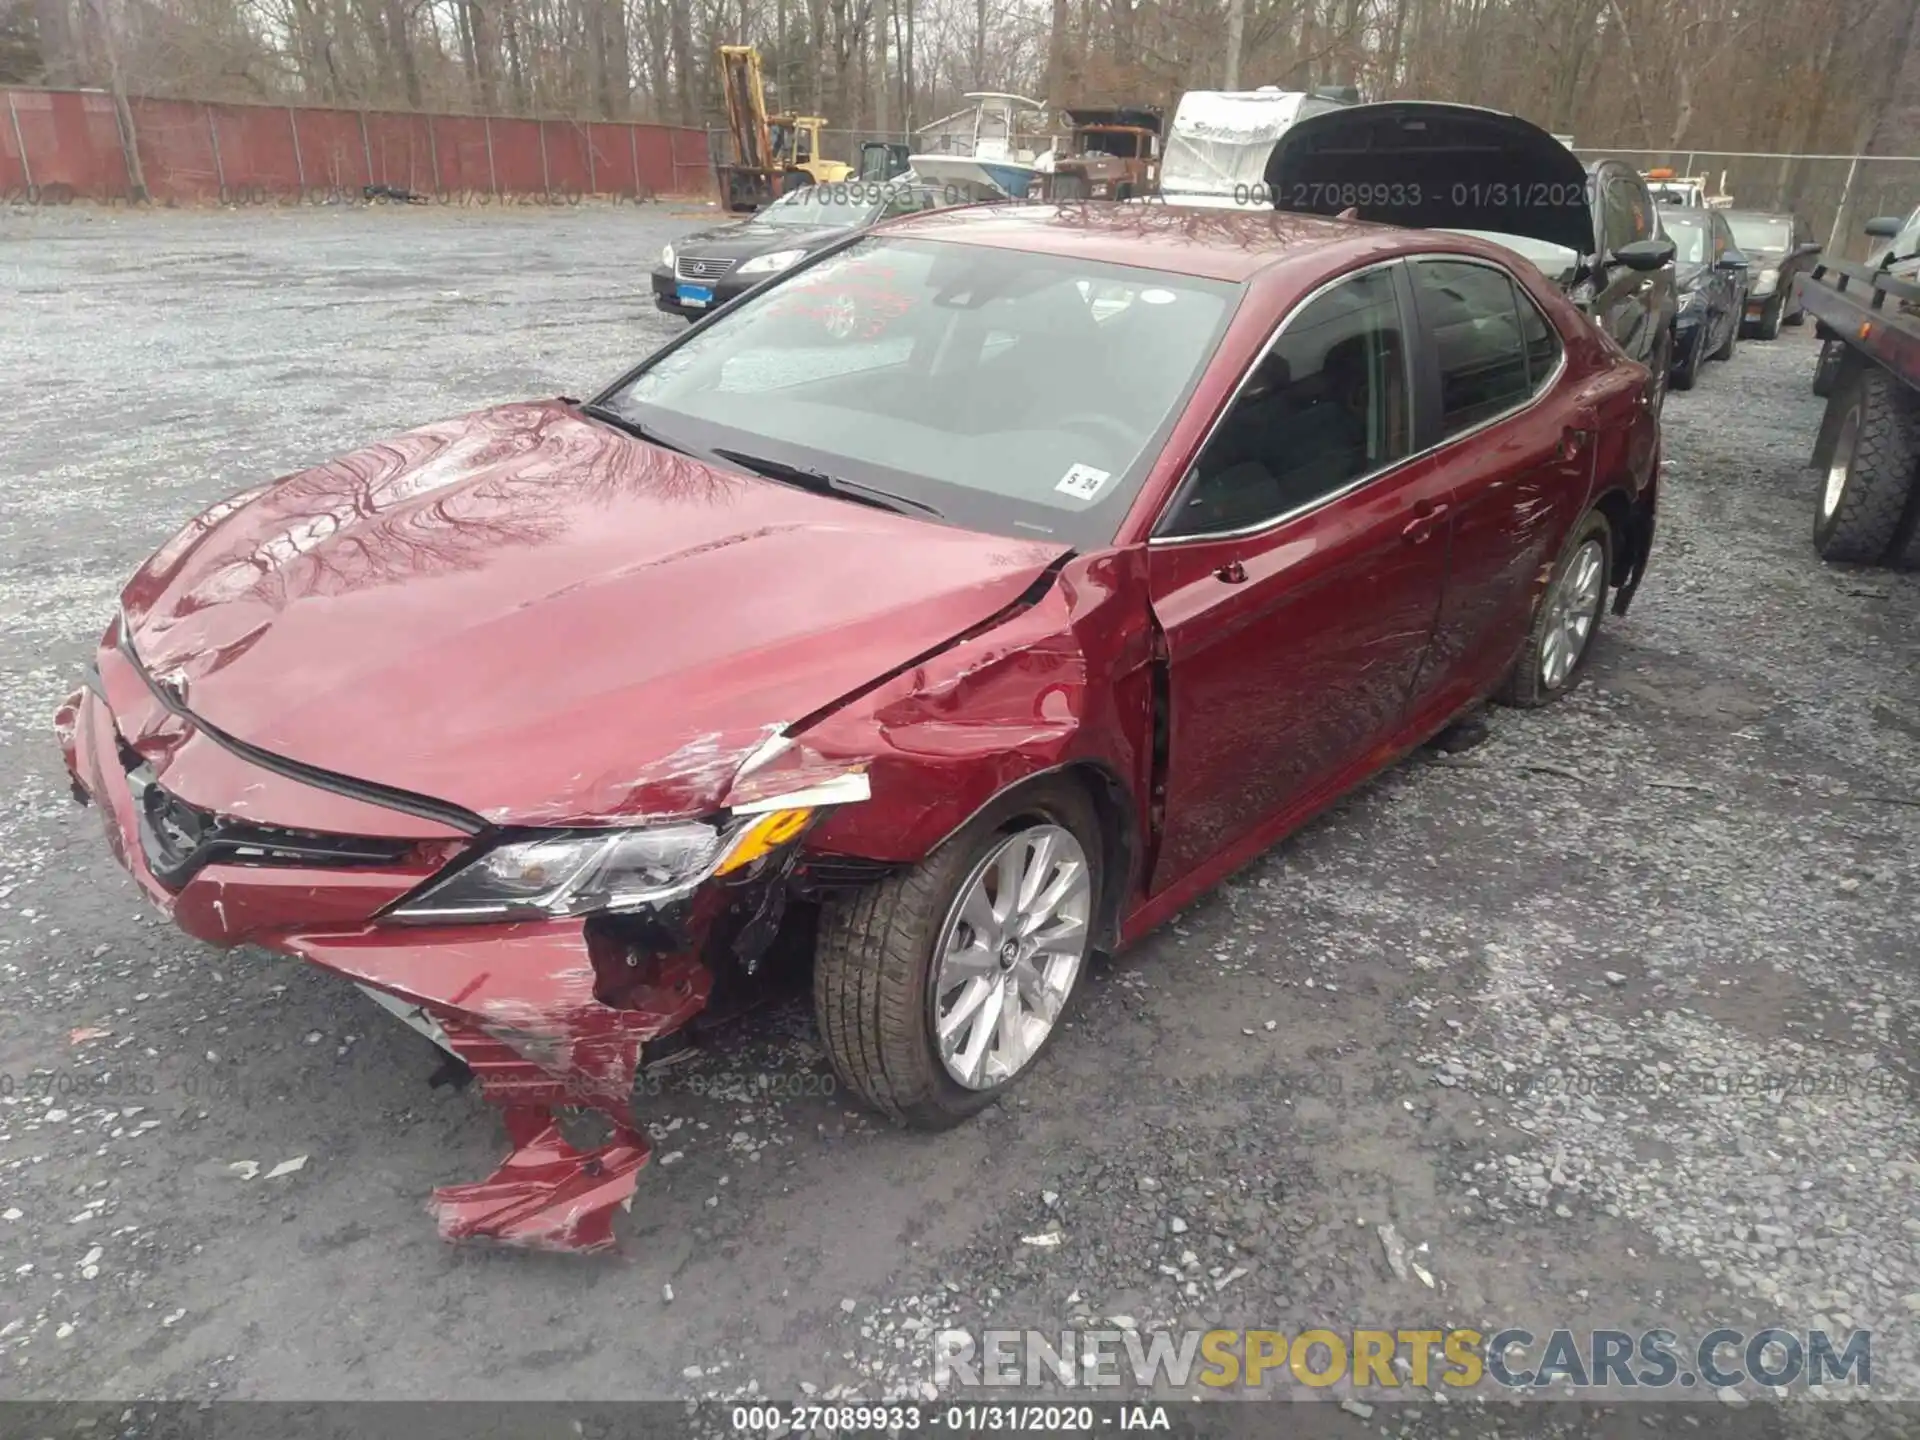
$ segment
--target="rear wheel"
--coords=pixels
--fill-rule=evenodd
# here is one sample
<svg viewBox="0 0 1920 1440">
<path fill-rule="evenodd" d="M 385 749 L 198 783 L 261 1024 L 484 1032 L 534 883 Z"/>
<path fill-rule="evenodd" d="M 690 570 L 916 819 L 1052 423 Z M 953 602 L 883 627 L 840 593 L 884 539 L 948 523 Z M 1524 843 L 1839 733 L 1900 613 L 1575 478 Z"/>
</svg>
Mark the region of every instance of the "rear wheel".
<svg viewBox="0 0 1920 1440">
<path fill-rule="evenodd" d="M 1101 890 L 1101 832 L 1091 804 L 1076 786 L 1058 782 L 997 801 L 913 869 L 829 905 L 823 913 L 815 969 L 815 1009 L 825 1047 L 840 1081 L 873 1107 L 917 1129 L 948 1129 L 991 1103 L 1034 1067 L 1076 993 L 1089 956 Z"/>
<path fill-rule="evenodd" d="M 1890 375 L 1875 367 L 1859 367 L 1839 383 L 1828 405 L 1841 408 L 1835 440 L 1817 506 L 1813 541 L 1820 556 L 1829 561 L 1878 564 L 1893 547 L 1915 486 L 1916 463 L 1920 463 L 1920 400 Z"/>
<path fill-rule="evenodd" d="M 1571 534 L 1537 608 L 1523 651 L 1496 698 L 1499 702 L 1522 708 L 1538 708 L 1562 697 L 1578 684 L 1601 622 L 1613 561 L 1613 536 L 1607 517 L 1596 510 L 1588 512 Z"/>
<path fill-rule="evenodd" d="M 1772 341 L 1778 338 L 1784 319 L 1784 301 L 1777 298 L 1767 305 L 1757 328 L 1757 338 L 1764 341 Z"/>
</svg>

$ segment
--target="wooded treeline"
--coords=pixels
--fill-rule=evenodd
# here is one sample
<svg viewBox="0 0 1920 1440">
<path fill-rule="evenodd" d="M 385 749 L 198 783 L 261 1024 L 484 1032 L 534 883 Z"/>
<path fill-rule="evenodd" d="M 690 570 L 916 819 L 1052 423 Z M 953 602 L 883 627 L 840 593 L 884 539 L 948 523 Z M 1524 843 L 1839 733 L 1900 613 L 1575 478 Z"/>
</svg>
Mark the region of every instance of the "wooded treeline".
<svg viewBox="0 0 1920 1440">
<path fill-rule="evenodd" d="M 743 40 L 760 46 L 777 107 L 826 115 L 835 127 L 883 132 L 924 124 L 960 106 L 968 89 L 1007 89 L 1054 101 L 1174 103 L 1183 90 L 1223 86 L 1229 32 L 1240 30 L 1240 85 L 1355 82 L 1367 99 L 1413 96 L 1464 101 L 1518 112 L 1587 146 L 1920 154 L 1920 0 L 0 0 L 0 81 L 105 86 L 116 58 L 128 92 L 193 98 L 715 124 L 721 120 L 715 46 Z"/>
</svg>

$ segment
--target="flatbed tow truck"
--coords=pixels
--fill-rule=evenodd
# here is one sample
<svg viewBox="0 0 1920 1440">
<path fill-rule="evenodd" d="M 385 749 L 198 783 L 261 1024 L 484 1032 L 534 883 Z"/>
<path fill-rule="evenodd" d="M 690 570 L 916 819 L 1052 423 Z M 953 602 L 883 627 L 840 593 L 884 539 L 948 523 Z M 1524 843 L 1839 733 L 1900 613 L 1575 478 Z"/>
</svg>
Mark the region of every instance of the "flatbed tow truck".
<svg viewBox="0 0 1920 1440">
<path fill-rule="evenodd" d="M 1816 507 L 1814 538 L 1816 548 L 1824 560 L 1920 568 L 1920 256 L 1890 255 L 1877 266 L 1824 258 L 1802 282 L 1803 303 L 1826 343 L 1827 407 L 1811 461 L 1822 476 Z"/>
</svg>

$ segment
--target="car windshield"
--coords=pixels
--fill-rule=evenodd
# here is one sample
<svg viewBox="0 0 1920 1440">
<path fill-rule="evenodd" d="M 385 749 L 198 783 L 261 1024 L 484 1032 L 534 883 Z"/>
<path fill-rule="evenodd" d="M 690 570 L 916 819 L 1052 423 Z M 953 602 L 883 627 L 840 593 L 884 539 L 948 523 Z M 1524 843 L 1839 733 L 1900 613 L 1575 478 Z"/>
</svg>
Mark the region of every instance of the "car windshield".
<svg viewBox="0 0 1920 1440">
<path fill-rule="evenodd" d="M 1792 245 L 1792 223 L 1790 219 L 1765 216 L 1727 215 L 1737 246 L 1744 250 L 1769 251 L 1788 251 Z"/>
<path fill-rule="evenodd" d="M 991 533 L 1059 539 L 1083 549 L 1110 543 L 1177 413 L 1210 356 L 1241 291 L 1238 285 L 1089 260 L 962 243 L 874 236 L 831 254 L 725 310 L 601 399 L 603 403 L 669 442 L 707 453 L 723 450 L 818 472 L 934 510 L 951 522 Z"/>
<path fill-rule="evenodd" d="M 758 213 L 750 223 L 757 226 L 802 229 L 817 229 L 834 226 L 853 226 L 864 223 L 875 215 L 888 198 L 889 188 L 878 184 L 856 183 L 847 184 L 809 185 L 782 197 Z"/>
<path fill-rule="evenodd" d="M 1662 210 L 1661 223 L 1665 234 L 1674 242 L 1676 248 L 1675 263 L 1681 266 L 1696 266 L 1705 264 L 1708 241 L 1708 226 L 1703 214 L 1679 214 Z"/>
</svg>

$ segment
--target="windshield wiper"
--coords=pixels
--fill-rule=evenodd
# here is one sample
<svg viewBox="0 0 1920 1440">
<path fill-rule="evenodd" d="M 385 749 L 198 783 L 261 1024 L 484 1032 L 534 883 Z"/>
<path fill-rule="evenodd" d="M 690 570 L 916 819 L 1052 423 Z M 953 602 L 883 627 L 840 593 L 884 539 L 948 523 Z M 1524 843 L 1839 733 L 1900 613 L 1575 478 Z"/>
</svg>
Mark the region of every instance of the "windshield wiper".
<svg viewBox="0 0 1920 1440">
<path fill-rule="evenodd" d="M 925 502 L 814 469 L 716 446 L 713 454 L 763 477 L 825 495 L 830 495 L 904 514 L 919 514 L 938 519 L 946 518 L 937 508 Z"/>
<path fill-rule="evenodd" d="M 704 458 L 687 444 L 676 441 L 612 408 L 595 402 L 579 404 L 580 412 L 637 438 L 666 449 L 698 458 Z"/>
</svg>

